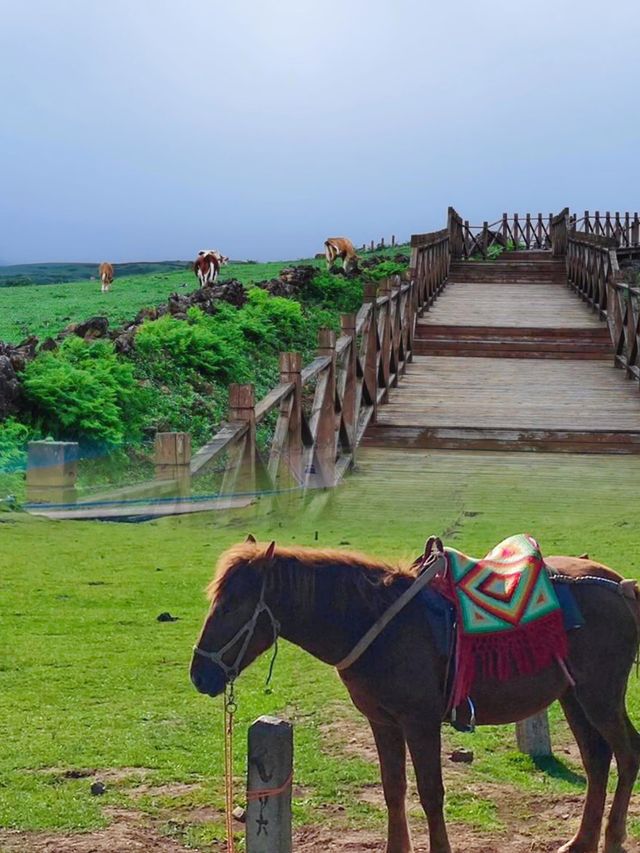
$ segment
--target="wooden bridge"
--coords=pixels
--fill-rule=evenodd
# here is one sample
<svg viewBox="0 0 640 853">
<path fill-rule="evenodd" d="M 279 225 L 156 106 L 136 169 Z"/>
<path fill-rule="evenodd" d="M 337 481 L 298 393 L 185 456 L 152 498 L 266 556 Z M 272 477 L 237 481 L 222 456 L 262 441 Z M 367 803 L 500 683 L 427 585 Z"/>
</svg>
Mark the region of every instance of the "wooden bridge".
<svg viewBox="0 0 640 853">
<path fill-rule="evenodd" d="M 247 504 L 256 494 L 335 486 L 352 465 L 358 446 L 525 451 L 537 450 L 588 453 L 640 453 L 639 287 L 634 282 L 640 262 L 640 221 L 636 213 L 572 216 L 567 208 L 555 216 L 505 214 L 496 222 L 473 227 L 450 207 L 446 229 L 413 237 L 409 275 L 366 285 L 360 312 L 342 316 L 340 336 L 327 329 L 320 330 L 317 358 L 303 367 L 298 353 L 281 353 L 280 383 L 256 403 L 253 386 L 231 386 L 229 420 L 208 444 L 193 454 L 188 434 L 160 434 L 156 442 L 156 479 L 79 501 L 73 496 L 74 462 L 63 445 L 34 446 L 34 453 L 60 454 L 54 463 L 27 471 L 27 485 L 38 496 L 29 511 L 61 518 L 115 518 L 148 517 Z M 256 427 L 271 424 L 269 445 L 259 449 Z"/>
</svg>

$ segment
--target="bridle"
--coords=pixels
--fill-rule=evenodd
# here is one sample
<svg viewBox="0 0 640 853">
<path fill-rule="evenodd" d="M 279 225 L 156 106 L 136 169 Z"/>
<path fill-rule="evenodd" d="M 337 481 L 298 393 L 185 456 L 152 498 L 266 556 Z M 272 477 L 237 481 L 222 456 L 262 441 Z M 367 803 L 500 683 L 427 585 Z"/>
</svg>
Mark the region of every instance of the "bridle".
<svg viewBox="0 0 640 853">
<path fill-rule="evenodd" d="M 277 642 L 280 630 L 280 624 L 265 600 L 265 579 L 263 581 L 259 599 L 250 618 L 223 647 L 216 651 L 209 651 L 202 649 L 196 644 L 193 649 L 195 653 L 213 662 L 223 671 L 226 682 L 233 682 L 239 673 L 242 661 L 255 631 L 260 616 L 264 611 L 269 617 L 273 633 L 273 642 L 276 646 L 277 653 Z M 246 635 L 233 664 L 229 665 L 223 660 L 224 655 L 238 643 L 242 635 Z M 275 653 L 271 665 L 271 670 L 275 659 Z M 270 669 L 269 680 L 272 675 Z"/>
</svg>

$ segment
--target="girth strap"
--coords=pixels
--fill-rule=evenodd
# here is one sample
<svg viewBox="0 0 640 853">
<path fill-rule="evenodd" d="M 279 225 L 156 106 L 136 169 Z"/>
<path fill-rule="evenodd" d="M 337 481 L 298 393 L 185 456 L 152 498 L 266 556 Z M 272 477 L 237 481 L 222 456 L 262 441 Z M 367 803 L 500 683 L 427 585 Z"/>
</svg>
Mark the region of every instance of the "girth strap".
<svg viewBox="0 0 640 853">
<path fill-rule="evenodd" d="M 340 671 L 347 669 L 355 663 L 395 616 L 429 583 L 438 572 L 446 570 L 447 564 L 447 557 L 442 553 L 433 553 L 435 554 L 424 563 L 424 568 L 414 581 L 382 615 L 364 635 L 347 656 L 334 665 Z"/>
</svg>

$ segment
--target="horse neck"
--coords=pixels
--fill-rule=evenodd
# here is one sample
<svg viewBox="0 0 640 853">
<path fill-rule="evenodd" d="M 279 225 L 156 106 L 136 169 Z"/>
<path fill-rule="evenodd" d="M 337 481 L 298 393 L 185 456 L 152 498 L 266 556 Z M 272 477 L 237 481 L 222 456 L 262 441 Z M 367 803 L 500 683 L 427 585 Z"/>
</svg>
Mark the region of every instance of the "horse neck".
<svg viewBox="0 0 640 853">
<path fill-rule="evenodd" d="M 357 587 L 356 577 L 357 569 L 345 568 L 329 563 L 325 566 L 310 566 L 301 561 L 288 559 L 286 569 L 279 567 L 277 573 L 277 587 L 268 599 L 280 626 L 280 633 L 283 638 L 297 645 L 324 662 L 333 664 L 344 658 L 376 619 L 371 604 Z M 371 596 L 375 595 L 375 588 L 371 586 Z"/>
</svg>

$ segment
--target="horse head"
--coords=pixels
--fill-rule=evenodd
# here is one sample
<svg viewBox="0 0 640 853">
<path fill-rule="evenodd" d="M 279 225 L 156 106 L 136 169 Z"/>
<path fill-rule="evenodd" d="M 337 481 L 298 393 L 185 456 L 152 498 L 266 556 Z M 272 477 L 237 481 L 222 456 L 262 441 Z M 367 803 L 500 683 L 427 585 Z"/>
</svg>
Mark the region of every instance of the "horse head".
<svg viewBox="0 0 640 853">
<path fill-rule="evenodd" d="M 278 635 L 279 625 L 265 599 L 266 569 L 274 561 L 275 541 L 266 547 L 259 545 L 251 535 L 246 542 L 227 551 L 218 567 L 215 580 L 209 589 L 211 605 L 193 653 L 190 672 L 192 682 L 199 692 L 214 696 L 223 692 L 227 684 L 273 644 Z"/>
</svg>

